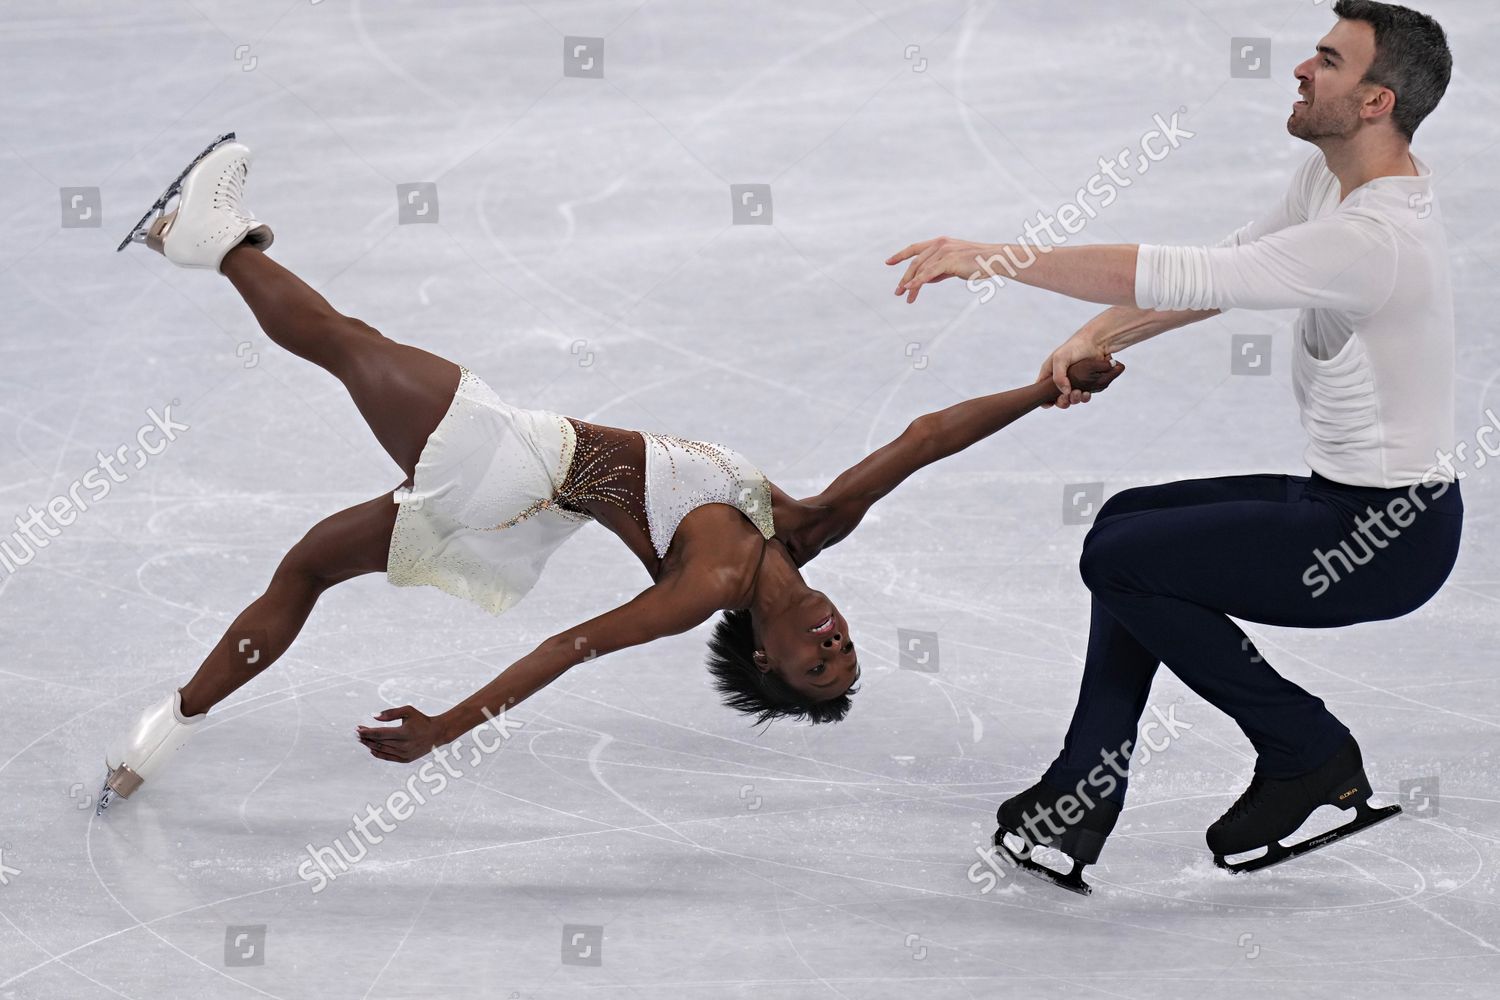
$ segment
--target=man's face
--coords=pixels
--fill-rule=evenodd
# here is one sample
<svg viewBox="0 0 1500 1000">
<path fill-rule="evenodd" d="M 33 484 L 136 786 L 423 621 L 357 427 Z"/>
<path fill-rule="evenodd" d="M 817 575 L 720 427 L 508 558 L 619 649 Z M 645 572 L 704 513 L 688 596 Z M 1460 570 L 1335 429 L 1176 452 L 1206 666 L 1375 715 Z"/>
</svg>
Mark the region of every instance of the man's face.
<svg viewBox="0 0 1500 1000">
<path fill-rule="evenodd" d="M 1353 135 L 1361 125 L 1361 109 L 1370 87 L 1361 83 L 1375 56 L 1375 34 L 1372 25 L 1362 21 L 1340 20 L 1331 32 L 1319 42 L 1316 54 L 1294 69 L 1302 99 L 1296 103 L 1287 124 L 1288 131 L 1295 137 L 1309 141 Z"/>
</svg>

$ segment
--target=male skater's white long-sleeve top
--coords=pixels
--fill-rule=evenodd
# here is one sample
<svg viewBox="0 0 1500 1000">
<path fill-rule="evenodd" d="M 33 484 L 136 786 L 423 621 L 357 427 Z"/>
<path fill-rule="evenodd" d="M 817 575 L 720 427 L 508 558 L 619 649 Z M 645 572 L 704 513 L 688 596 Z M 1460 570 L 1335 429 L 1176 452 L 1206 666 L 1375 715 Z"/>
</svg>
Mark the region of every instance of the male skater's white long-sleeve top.
<svg viewBox="0 0 1500 1000">
<path fill-rule="evenodd" d="M 1304 456 L 1312 471 L 1345 484 L 1388 488 L 1452 480 L 1452 473 L 1434 466 L 1438 449 L 1452 449 L 1455 413 L 1455 325 L 1448 257 L 1440 210 L 1432 191 L 1430 168 L 1413 155 L 1419 176 L 1378 178 L 1354 190 L 1341 204 L 1339 182 L 1318 151 L 1298 171 L 1282 203 L 1268 216 L 1242 228 L 1216 247 L 1140 246 L 1135 295 L 1139 307 L 1170 310 L 1299 308 L 1293 352 L 1293 389 L 1310 440 Z"/>
</svg>

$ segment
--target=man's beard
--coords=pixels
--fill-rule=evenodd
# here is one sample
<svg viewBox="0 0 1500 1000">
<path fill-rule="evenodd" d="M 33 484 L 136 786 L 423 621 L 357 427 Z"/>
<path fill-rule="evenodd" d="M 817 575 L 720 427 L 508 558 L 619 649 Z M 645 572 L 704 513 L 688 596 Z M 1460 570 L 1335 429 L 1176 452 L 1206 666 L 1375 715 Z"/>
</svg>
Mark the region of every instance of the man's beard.
<svg viewBox="0 0 1500 1000">
<path fill-rule="evenodd" d="M 1287 123 L 1288 132 L 1295 137 L 1309 142 L 1323 139 L 1348 137 L 1358 129 L 1360 119 L 1358 113 L 1359 97 L 1352 94 L 1342 100 L 1311 104 L 1293 112 Z"/>
</svg>

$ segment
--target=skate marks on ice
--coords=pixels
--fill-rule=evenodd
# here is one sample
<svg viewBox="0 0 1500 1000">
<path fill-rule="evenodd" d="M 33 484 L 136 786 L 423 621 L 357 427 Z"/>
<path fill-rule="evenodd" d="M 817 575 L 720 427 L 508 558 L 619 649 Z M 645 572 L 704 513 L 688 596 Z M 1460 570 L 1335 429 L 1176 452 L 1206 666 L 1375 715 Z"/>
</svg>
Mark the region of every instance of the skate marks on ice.
<svg viewBox="0 0 1500 1000">
<path fill-rule="evenodd" d="M 1410 903 L 1432 901 L 1472 887 L 1480 892 L 1493 890 L 1494 874 L 1483 847 L 1495 845 L 1496 839 L 1430 819 L 1414 820 L 1399 816 L 1324 848 L 1257 872 L 1236 875 L 1216 867 L 1204 843 L 1202 828 L 1182 824 L 1183 815 L 1214 816 L 1228 806 L 1233 796 L 1199 794 L 1128 804 L 1098 866 L 1089 870 L 1103 888 L 1155 900 L 1222 907 L 1316 913 L 1388 909 Z M 1342 823 L 1341 811 L 1325 805 L 1284 842 L 1300 841 Z"/>
</svg>

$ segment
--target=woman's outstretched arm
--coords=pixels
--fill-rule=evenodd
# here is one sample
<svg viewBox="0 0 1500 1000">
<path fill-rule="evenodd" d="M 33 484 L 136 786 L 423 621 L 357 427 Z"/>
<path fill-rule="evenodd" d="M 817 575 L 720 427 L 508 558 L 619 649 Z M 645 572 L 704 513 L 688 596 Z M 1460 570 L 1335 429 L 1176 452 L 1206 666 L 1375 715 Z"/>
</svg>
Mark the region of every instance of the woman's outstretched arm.
<svg viewBox="0 0 1500 1000">
<path fill-rule="evenodd" d="M 401 721 L 399 726 L 359 727 L 360 739 L 375 757 L 396 762 L 414 761 L 497 717 L 563 675 L 571 667 L 614 651 L 687 631 L 711 617 L 723 605 L 711 586 L 684 573 L 659 581 L 623 605 L 547 639 L 469 697 L 444 713 L 429 717 L 411 706 L 385 710 L 374 717 L 381 722 Z"/>
<path fill-rule="evenodd" d="M 842 539 L 854 529 L 870 507 L 917 470 L 963 450 L 988 437 L 1033 410 L 1053 402 L 1059 395 L 1050 375 L 1028 386 L 972 399 L 917 417 L 899 437 L 877 450 L 833 480 L 825 490 L 805 502 L 828 509 L 828 515 L 806 558 Z M 1123 363 L 1095 358 L 1075 362 L 1067 371 L 1074 388 L 1089 393 L 1102 391 L 1125 369 Z"/>
</svg>

